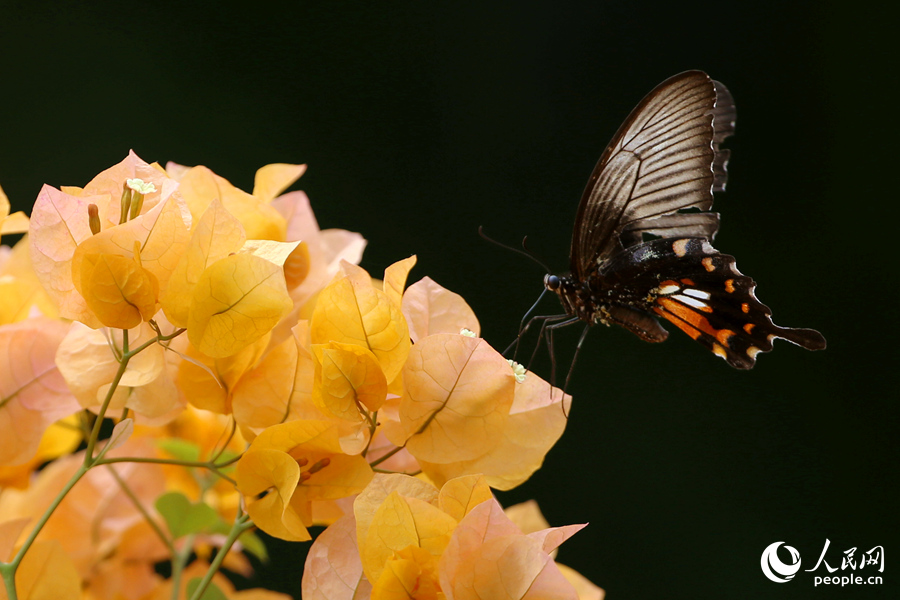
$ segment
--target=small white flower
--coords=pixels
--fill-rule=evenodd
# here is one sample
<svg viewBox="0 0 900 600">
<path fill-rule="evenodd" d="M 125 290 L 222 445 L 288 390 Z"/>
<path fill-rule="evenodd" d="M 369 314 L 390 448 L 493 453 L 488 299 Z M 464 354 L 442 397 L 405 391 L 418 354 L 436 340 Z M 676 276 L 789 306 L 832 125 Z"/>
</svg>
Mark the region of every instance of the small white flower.
<svg viewBox="0 0 900 600">
<path fill-rule="evenodd" d="M 155 185 L 151 182 L 145 182 L 137 177 L 133 179 L 127 179 L 126 184 L 130 189 L 138 193 L 145 195 L 156 191 Z"/>
<path fill-rule="evenodd" d="M 460 331 L 460 335 L 461 335 L 474 338 L 478 336 L 472 331 L 466 328 L 462 328 Z"/>
<path fill-rule="evenodd" d="M 520 383 L 524 382 L 526 378 L 526 370 L 524 366 L 510 359 L 506 359 L 513 371 L 517 382 Z"/>
</svg>

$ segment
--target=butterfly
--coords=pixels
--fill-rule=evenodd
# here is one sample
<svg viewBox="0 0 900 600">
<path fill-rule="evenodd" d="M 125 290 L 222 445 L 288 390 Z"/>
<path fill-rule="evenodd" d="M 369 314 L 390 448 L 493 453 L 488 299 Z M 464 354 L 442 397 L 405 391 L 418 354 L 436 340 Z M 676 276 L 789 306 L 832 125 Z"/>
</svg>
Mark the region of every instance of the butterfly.
<svg viewBox="0 0 900 600">
<path fill-rule="evenodd" d="M 563 276 L 548 274 L 543 281 L 546 290 L 557 294 L 567 314 L 550 329 L 576 322 L 617 324 L 648 342 L 663 342 L 669 335 L 657 319 L 665 319 L 736 369 L 752 369 L 758 353 L 772 351 L 774 339 L 781 338 L 812 351 L 826 348 L 825 338 L 815 330 L 777 327 L 771 320 L 771 310 L 754 296 L 755 281 L 737 270 L 734 257 L 718 252 L 710 243 L 719 228 L 719 214 L 710 211 L 714 192 L 725 191 L 729 150 L 719 147 L 735 130 L 735 104 L 727 88 L 701 71 L 689 71 L 671 77 L 652 90 L 629 115 L 603 153 L 588 182 L 578 208 L 570 250 L 571 273 Z"/>
</svg>

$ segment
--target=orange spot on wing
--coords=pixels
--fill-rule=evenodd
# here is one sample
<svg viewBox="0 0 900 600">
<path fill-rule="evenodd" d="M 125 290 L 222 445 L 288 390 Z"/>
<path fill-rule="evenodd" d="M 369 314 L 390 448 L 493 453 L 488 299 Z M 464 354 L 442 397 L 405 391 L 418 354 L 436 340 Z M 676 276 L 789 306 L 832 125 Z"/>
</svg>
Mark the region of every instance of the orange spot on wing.
<svg viewBox="0 0 900 600">
<path fill-rule="evenodd" d="M 717 330 L 710 325 L 707 319 L 690 308 L 668 298 L 658 298 L 657 303 L 663 308 L 659 309 L 654 307 L 655 311 L 681 329 L 694 339 L 698 338 L 701 332 L 712 336 L 716 336 Z"/>
<path fill-rule="evenodd" d="M 726 292 L 731 293 L 733 293 L 735 288 L 734 287 L 733 282 L 734 284 L 734 279 L 729 279 L 725 281 L 725 288 Z"/>
<path fill-rule="evenodd" d="M 715 270 L 715 266 L 711 257 L 707 257 L 702 259 L 701 263 L 708 272 L 712 272 Z"/>
<path fill-rule="evenodd" d="M 755 324 L 753 323 L 746 323 L 743 327 L 744 331 L 749 334 L 751 333 L 755 326 Z"/>
<path fill-rule="evenodd" d="M 696 285 L 694 281 L 688 278 L 684 278 L 680 281 L 684 284 L 688 286 L 694 286 Z"/>
<path fill-rule="evenodd" d="M 672 248 L 674 252 L 678 257 L 682 257 L 686 254 L 687 250 L 687 246 L 690 240 L 688 239 L 682 239 L 676 241 L 672 244 Z"/>
<path fill-rule="evenodd" d="M 729 339 L 736 334 L 734 331 L 726 329 L 722 329 L 717 331 L 715 337 L 720 342 L 725 346 L 729 346 Z"/>
<path fill-rule="evenodd" d="M 712 352 L 723 359 L 727 359 L 727 353 L 723 347 L 718 344 L 713 344 Z"/>
<path fill-rule="evenodd" d="M 749 304 L 747 303 L 742 303 L 741 306 L 742 311 L 745 313 L 749 313 Z"/>
<path fill-rule="evenodd" d="M 667 280 L 660 283 L 658 287 L 666 287 L 670 286 L 681 287 L 676 281 L 672 280 Z"/>
</svg>

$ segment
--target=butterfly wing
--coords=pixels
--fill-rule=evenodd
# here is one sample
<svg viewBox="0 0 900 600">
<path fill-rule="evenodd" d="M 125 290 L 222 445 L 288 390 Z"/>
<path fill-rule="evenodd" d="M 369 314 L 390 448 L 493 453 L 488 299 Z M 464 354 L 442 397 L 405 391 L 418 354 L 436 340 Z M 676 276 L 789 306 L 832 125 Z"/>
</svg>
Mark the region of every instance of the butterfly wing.
<svg viewBox="0 0 900 600">
<path fill-rule="evenodd" d="M 647 95 L 627 118 L 602 155 L 589 180 L 578 209 L 570 252 L 572 274 L 581 281 L 601 262 L 607 259 L 624 247 L 640 243 L 645 232 L 662 237 L 702 236 L 712 239 L 718 228 L 718 214 L 706 212 L 677 212 L 687 209 L 707 211 L 712 207 L 713 192 L 725 189 L 728 151 L 719 148 L 722 141 L 734 131 L 735 109 L 731 96 L 725 87 L 699 71 L 688 71 L 666 80 Z"/>
<path fill-rule="evenodd" d="M 646 319 L 649 312 L 663 317 L 733 367 L 740 369 L 752 369 L 757 353 L 771 351 L 775 338 L 782 338 L 810 350 L 825 349 L 825 338 L 816 330 L 779 327 L 772 322 L 770 309 L 755 297 L 755 281 L 738 271 L 733 257 L 716 251 L 705 238 L 683 238 L 679 239 L 657 239 L 630 247 L 618 253 L 605 264 L 598 275 L 610 305 L 626 307 L 629 311 L 610 311 L 618 317 L 613 321 L 640 335 L 647 328 Z M 633 327 L 629 316 L 632 312 L 635 320 Z M 620 322 L 624 315 L 629 320 Z"/>
</svg>

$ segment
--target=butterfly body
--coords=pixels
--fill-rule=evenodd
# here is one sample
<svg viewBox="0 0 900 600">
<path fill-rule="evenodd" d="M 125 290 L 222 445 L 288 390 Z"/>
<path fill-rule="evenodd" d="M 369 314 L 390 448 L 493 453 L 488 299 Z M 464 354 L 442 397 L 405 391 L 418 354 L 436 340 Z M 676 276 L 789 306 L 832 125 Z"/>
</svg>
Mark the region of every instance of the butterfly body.
<svg viewBox="0 0 900 600">
<path fill-rule="evenodd" d="M 720 225 L 718 214 L 710 212 L 714 192 L 725 191 L 729 151 L 719 146 L 734 131 L 735 109 L 729 90 L 700 71 L 689 71 L 666 80 L 644 98 L 617 132 L 592 173 L 579 206 L 570 254 L 572 273 L 560 277 L 548 275 L 544 286 L 558 295 L 567 314 L 589 323 L 618 324 L 648 342 L 663 342 L 669 334 L 655 318 L 665 318 L 735 368 L 750 369 L 758 353 L 771 350 L 773 340 L 780 337 L 811 350 L 825 348 L 825 339 L 815 330 L 781 328 L 770 321 L 771 311 L 754 296 L 755 282 L 736 269 L 734 257 L 719 252 L 710 244 Z"/>
</svg>

